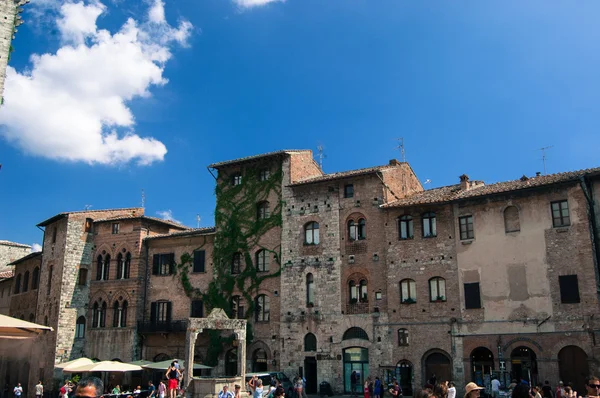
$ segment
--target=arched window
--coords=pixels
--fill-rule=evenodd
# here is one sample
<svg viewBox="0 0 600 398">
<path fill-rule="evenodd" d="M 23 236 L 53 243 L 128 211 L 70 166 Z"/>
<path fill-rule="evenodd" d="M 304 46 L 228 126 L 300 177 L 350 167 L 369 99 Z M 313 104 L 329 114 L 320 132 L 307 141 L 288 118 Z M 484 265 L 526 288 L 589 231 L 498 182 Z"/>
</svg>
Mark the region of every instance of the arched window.
<svg viewBox="0 0 600 398">
<path fill-rule="evenodd" d="M 404 328 L 400 328 L 399 330 L 398 328 L 398 345 L 401 346 L 407 346 L 409 345 L 408 340 L 408 330 Z"/>
<path fill-rule="evenodd" d="M 119 305 L 118 301 L 115 301 L 113 307 L 113 327 L 119 327 L 121 314 L 121 309 Z"/>
<path fill-rule="evenodd" d="M 411 279 L 405 279 L 400 282 L 400 299 L 401 303 L 407 304 L 416 303 L 416 288 L 415 281 Z"/>
<path fill-rule="evenodd" d="M 347 329 L 343 335 L 343 340 L 356 339 L 369 340 L 368 335 L 364 330 L 358 327 L 352 327 L 348 329 Z"/>
<path fill-rule="evenodd" d="M 504 211 L 504 215 L 505 233 L 516 232 L 520 232 L 520 225 L 519 212 L 516 206 L 508 206 Z"/>
<path fill-rule="evenodd" d="M 99 303 L 100 302 L 95 302 L 93 306 L 93 317 L 92 327 L 96 328 L 100 328 L 105 326 L 105 322 L 106 304 L 105 302 Z"/>
<path fill-rule="evenodd" d="M 359 302 L 367 303 L 368 302 L 368 298 L 367 281 L 364 279 L 359 282 L 358 293 L 358 298 Z"/>
<path fill-rule="evenodd" d="M 23 282 L 23 292 L 27 292 L 29 288 L 29 279 L 30 275 L 29 271 L 26 271 L 24 275 Z"/>
<path fill-rule="evenodd" d="M 422 229 L 424 238 L 428 238 L 437 236 L 437 229 L 436 216 L 434 212 L 430 212 L 422 214 Z"/>
<path fill-rule="evenodd" d="M 128 302 L 125 300 L 122 305 L 121 308 L 121 316 L 120 320 L 119 327 L 126 327 L 127 325 L 127 318 Z"/>
<path fill-rule="evenodd" d="M 109 270 L 110 268 L 111 256 L 108 254 L 107 253 L 104 259 L 103 280 L 108 280 L 109 278 Z"/>
<path fill-rule="evenodd" d="M 259 220 L 263 220 L 269 218 L 270 214 L 269 207 L 269 202 L 267 201 L 262 201 L 257 204 L 257 219 Z"/>
<path fill-rule="evenodd" d="M 349 299 L 351 304 L 359 302 L 358 301 L 358 288 L 355 281 L 351 280 L 348 284 L 349 288 Z"/>
<path fill-rule="evenodd" d="M 265 350 L 261 348 L 255 350 L 252 357 L 253 361 L 252 362 L 252 368 L 253 372 L 263 372 L 267 371 L 268 366 L 267 361 L 268 363 L 268 359 L 267 354 Z"/>
<path fill-rule="evenodd" d="M 129 279 L 130 275 L 131 257 L 131 253 L 129 252 L 127 252 L 125 256 L 124 270 L 123 275 L 123 279 Z"/>
<path fill-rule="evenodd" d="M 307 306 L 314 306 L 315 302 L 315 291 L 314 278 L 312 273 L 308 273 L 306 276 L 306 289 L 307 295 L 306 302 Z"/>
<path fill-rule="evenodd" d="M 39 285 L 39 267 L 35 267 L 32 274 L 32 290 L 38 289 Z"/>
<path fill-rule="evenodd" d="M 103 259 L 102 255 L 98 255 L 97 260 L 97 271 L 96 280 L 108 280 L 110 263 L 111 258 L 109 254 L 106 254 L 104 258 Z"/>
<path fill-rule="evenodd" d="M 305 336 L 304 341 L 304 351 L 317 351 L 317 340 L 315 335 L 311 333 L 307 333 Z"/>
<path fill-rule="evenodd" d="M 84 338 L 85 336 L 85 326 L 86 320 L 84 316 L 81 316 L 77 319 L 76 324 L 76 329 L 75 338 Z"/>
<path fill-rule="evenodd" d="M 116 261 L 117 261 L 117 272 L 116 279 L 123 279 L 122 275 L 124 270 L 124 258 L 122 253 L 118 253 Z"/>
<path fill-rule="evenodd" d="M 358 222 L 358 228 L 357 232 L 358 240 L 362 240 L 366 239 L 366 222 L 364 218 L 360 218 Z"/>
<path fill-rule="evenodd" d="M 15 280 L 15 283 L 14 294 L 19 294 L 21 291 L 21 283 L 22 275 L 20 274 L 18 274 Z"/>
<path fill-rule="evenodd" d="M 256 252 L 256 263 L 257 271 L 260 272 L 268 272 L 269 270 L 269 252 L 263 249 Z"/>
<path fill-rule="evenodd" d="M 265 295 L 258 295 L 255 300 L 255 318 L 257 322 L 268 322 L 270 319 L 270 312 L 269 297 Z"/>
<path fill-rule="evenodd" d="M 316 222 L 310 222 L 306 224 L 304 228 L 305 232 L 305 239 L 304 244 L 309 245 L 317 245 L 320 243 L 319 234 L 319 224 Z"/>
<path fill-rule="evenodd" d="M 241 271 L 241 265 L 242 257 L 241 253 L 234 253 L 232 258 L 231 267 L 231 274 L 239 274 Z"/>
<path fill-rule="evenodd" d="M 348 223 L 348 239 L 351 241 L 357 240 L 358 233 L 357 228 L 358 230 L 358 226 L 355 224 L 354 220 L 349 220 Z"/>
<path fill-rule="evenodd" d="M 408 215 L 403 215 L 398 219 L 399 237 L 400 240 L 412 239 L 414 237 L 413 228 L 413 220 L 412 216 Z"/>
<path fill-rule="evenodd" d="M 440 277 L 434 277 L 429 280 L 430 300 L 432 302 L 445 302 L 446 300 L 445 283 L 445 279 Z"/>
</svg>

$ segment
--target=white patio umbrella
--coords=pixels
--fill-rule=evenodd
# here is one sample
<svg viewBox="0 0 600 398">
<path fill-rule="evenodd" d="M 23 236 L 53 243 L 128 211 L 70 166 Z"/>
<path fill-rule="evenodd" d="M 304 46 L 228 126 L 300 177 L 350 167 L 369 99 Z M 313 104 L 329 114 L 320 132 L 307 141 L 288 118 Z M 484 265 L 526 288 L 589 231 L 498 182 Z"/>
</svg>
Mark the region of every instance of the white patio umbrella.
<svg viewBox="0 0 600 398">
<path fill-rule="evenodd" d="M 77 367 L 69 367 L 63 370 L 63 372 L 75 373 L 88 372 L 129 372 L 138 371 L 142 370 L 142 367 L 138 365 L 134 365 L 115 361 L 103 361 Z"/>
<path fill-rule="evenodd" d="M 37 336 L 45 331 L 54 331 L 51 327 L 40 325 L 4 315 L 0 315 L 0 338 L 13 339 L 25 339 L 37 337 Z"/>
<path fill-rule="evenodd" d="M 66 362 L 55 365 L 55 368 L 59 369 L 63 369 L 63 371 L 67 370 L 71 368 L 75 368 L 87 365 L 93 364 L 95 362 L 94 361 L 88 358 L 82 357 L 84 358 L 80 358 Z"/>
</svg>

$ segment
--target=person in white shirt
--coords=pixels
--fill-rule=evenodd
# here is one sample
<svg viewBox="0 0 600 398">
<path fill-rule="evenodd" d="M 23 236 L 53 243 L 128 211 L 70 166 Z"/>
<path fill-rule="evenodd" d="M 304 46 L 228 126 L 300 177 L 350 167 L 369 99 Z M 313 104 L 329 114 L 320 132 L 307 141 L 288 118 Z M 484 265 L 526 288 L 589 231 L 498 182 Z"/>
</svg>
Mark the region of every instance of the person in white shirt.
<svg viewBox="0 0 600 398">
<path fill-rule="evenodd" d="M 219 392 L 218 397 L 219 398 L 234 398 L 234 394 L 230 391 L 228 389 L 228 385 L 224 385 L 222 391 Z"/>
<path fill-rule="evenodd" d="M 20 398 L 23 392 L 23 387 L 22 389 L 21 383 L 18 383 L 16 387 L 14 388 L 13 392 L 16 398 Z"/>
<path fill-rule="evenodd" d="M 449 382 L 448 385 L 448 391 L 447 398 L 455 398 L 456 396 L 456 390 L 455 385 L 453 382 Z"/>
<path fill-rule="evenodd" d="M 495 375 L 491 381 L 492 390 L 492 394 L 493 398 L 497 398 L 499 397 L 500 383 L 500 382 Z"/>
</svg>

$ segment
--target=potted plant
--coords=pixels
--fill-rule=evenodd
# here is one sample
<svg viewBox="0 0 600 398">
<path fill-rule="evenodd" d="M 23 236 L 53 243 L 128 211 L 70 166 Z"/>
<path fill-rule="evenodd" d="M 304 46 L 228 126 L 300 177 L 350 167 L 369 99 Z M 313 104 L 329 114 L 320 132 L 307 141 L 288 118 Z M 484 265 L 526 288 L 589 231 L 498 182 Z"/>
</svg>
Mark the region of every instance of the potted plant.
<svg viewBox="0 0 600 398">
<path fill-rule="evenodd" d="M 445 301 L 445 297 L 443 296 L 437 296 L 436 301 L 440 301 L 441 302 Z"/>
<path fill-rule="evenodd" d="M 415 302 L 417 301 L 412 298 L 407 298 L 402 301 L 403 304 L 412 304 L 417 303 Z"/>
<path fill-rule="evenodd" d="M 350 300 L 350 304 L 356 304 L 357 302 L 357 298 L 351 298 Z"/>
<path fill-rule="evenodd" d="M 314 303 L 312 302 L 308 302 L 307 305 L 308 308 L 312 308 L 314 307 Z"/>
</svg>

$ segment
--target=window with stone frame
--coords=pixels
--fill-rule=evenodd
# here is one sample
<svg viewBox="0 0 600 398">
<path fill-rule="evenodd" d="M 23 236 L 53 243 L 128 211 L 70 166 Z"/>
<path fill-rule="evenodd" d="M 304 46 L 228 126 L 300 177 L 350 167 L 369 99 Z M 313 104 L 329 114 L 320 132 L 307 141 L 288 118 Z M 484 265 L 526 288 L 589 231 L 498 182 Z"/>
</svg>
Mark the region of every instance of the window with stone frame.
<svg viewBox="0 0 600 398">
<path fill-rule="evenodd" d="M 80 316 L 79 318 L 78 316 L 76 323 L 75 338 L 77 339 L 81 339 L 85 338 L 85 333 L 86 319 L 84 316 Z M 45 319 L 46 325 L 47 323 L 47 316 Z"/>
<path fill-rule="evenodd" d="M 359 274 L 353 274 L 348 282 L 349 304 L 364 303 L 368 303 L 368 284 L 367 279 L 363 276 Z"/>
<path fill-rule="evenodd" d="M 93 229 L 93 219 L 91 218 L 86 218 L 85 221 L 84 228 L 84 232 L 88 233 L 92 233 L 93 232 L 92 227 Z"/>
<path fill-rule="evenodd" d="M 232 175 L 232 185 L 235 186 L 241 185 L 242 181 L 242 175 L 239 173 Z"/>
<path fill-rule="evenodd" d="M 408 336 L 408 330 L 404 328 L 400 328 L 399 330 L 398 328 L 398 346 L 407 346 L 409 345 Z"/>
<path fill-rule="evenodd" d="M 404 215 L 398 218 L 398 225 L 399 239 L 401 240 L 414 239 L 414 229 L 413 220 L 412 216 L 408 215 Z"/>
<path fill-rule="evenodd" d="M 427 212 L 422 215 L 422 232 L 424 238 L 431 238 L 437 236 L 437 225 L 436 214 L 433 212 Z"/>
<path fill-rule="evenodd" d="M 416 284 L 414 280 L 410 279 L 405 279 L 400 282 L 400 302 L 403 304 L 412 304 L 416 303 Z"/>
<path fill-rule="evenodd" d="M 98 255 L 97 260 L 97 268 L 96 281 L 105 281 L 109 279 L 110 265 L 111 259 L 110 254 L 106 253 L 104 257 L 102 255 Z"/>
<path fill-rule="evenodd" d="M 559 283 L 561 302 L 563 304 L 571 304 L 580 303 L 580 295 L 578 283 L 578 275 L 560 275 L 559 278 Z"/>
<path fill-rule="evenodd" d="M 120 224 L 118 223 L 112 223 L 112 234 L 119 234 L 120 226 Z"/>
<path fill-rule="evenodd" d="M 255 256 L 256 266 L 258 272 L 268 272 L 269 270 L 269 253 L 266 249 L 262 249 L 258 251 L 257 251 Z"/>
<path fill-rule="evenodd" d="M 238 295 L 236 295 L 232 297 L 231 302 L 231 318 L 234 319 L 244 319 L 245 317 L 245 310 L 243 304 L 242 297 Z"/>
<path fill-rule="evenodd" d="M 190 317 L 195 318 L 203 318 L 204 316 L 204 308 L 203 301 L 201 300 L 192 300 L 191 305 L 190 313 Z"/>
<path fill-rule="evenodd" d="M 304 351 L 307 352 L 316 352 L 317 350 L 317 341 L 316 336 L 312 333 L 307 333 L 304 338 Z"/>
<path fill-rule="evenodd" d="M 366 221 L 362 215 L 357 214 L 349 216 L 351 218 L 347 221 L 348 233 L 348 241 L 366 240 Z"/>
<path fill-rule="evenodd" d="M 269 203 L 268 201 L 262 201 L 257 204 L 257 220 L 264 220 L 268 218 L 269 218 L 270 214 Z"/>
<path fill-rule="evenodd" d="M 568 200 L 557 201 L 551 202 L 551 209 L 552 213 L 553 227 L 565 227 L 570 225 L 570 216 L 568 204 Z"/>
<path fill-rule="evenodd" d="M 126 327 L 127 319 L 127 315 L 128 303 L 126 300 L 121 302 L 115 301 L 113 308 L 113 327 L 117 327 L 119 328 Z"/>
<path fill-rule="evenodd" d="M 231 264 L 231 274 L 240 274 L 241 272 L 242 254 L 240 253 L 234 253 L 232 257 Z"/>
<path fill-rule="evenodd" d="M 269 298 L 267 295 L 261 294 L 256 297 L 255 302 L 255 320 L 258 322 L 269 322 L 270 318 L 270 307 Z"/>
<path fill-rule="evenodd" d="M 520 232 L 520 226 L 519 211 L 516 206 L 509 206 L 504 209 L 503 215 L 504 217 L 505 233 Z"/>
<path fill-rule="evenodd" d="M 465 309 L 478 309 L 482 308 L 481 301 L 480 285 L 478 281 L 473 283 L 464 283 L 465 307 Z"/>
<path fill-rule="evenodd" d="M 117 275 L 116 279 L 129 279 L 130 266 L 131 262 L 131 252 L 126 252 L 124 256 L 121 252 L 117 256 Z"/>
<path fill-rule="evenodd" d="M 18 294 L 21 293 L 21 285 L 22 275 L 20 274 L 19 273 L 15 279 L 15 281 L 14 294 Z"/>
<path fill-rule="evenodd" d="M 83 286 L 87 285 L 87 281 L 88 271 L 86 268 L 80 268 L 78 274 L 78 284 L 79 286 Z"/>
<path fill-rule="evenodd" d="M 460 240 L 467 240 L 474 239 L 474 230 L 473 215 L 468 215 L 459 217 Z"/>
<path fill-rule="evenodd" d="M 446 302 L 446 292 L 445 279 L 441 277 L 434 277 L 429 280 L 429 284 L 430 302 Z"/>
<path fill-rule="evenodd" d="M 206 254 L 205 250 L 195 250 L 194 252 L 193 267 L 193 272 L 196 273 L 202 273 L 206 272 L 205 266 L 206 258 Z"/>
<path fill-rule="evenodd" d="M 172 302 L 164 300 L 159 300 L 151 303 L 151 324 L 161 324 L 170 323 L 172 318 Z"/>
<path fill-rule="evenodd" d="M 304 245 L 317 245 L 320 243 L 319 228 L 319 223 L 313 221 L 305 224 L 304 229 L 305 234 Z"/>
<path fill-rule="evenodd" d="M 105 326 L 107 306 L 106 302 L 102 301 L 100 302 L 96 301 L 93 306 L 92 319 L 92 328 L 104 328 Z"/>
</svg>

